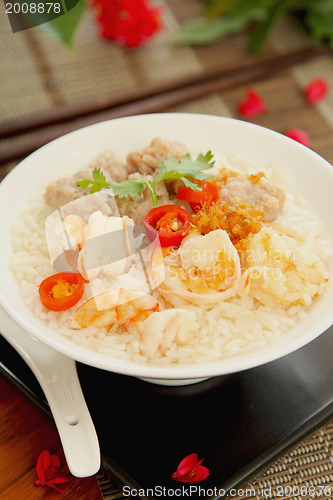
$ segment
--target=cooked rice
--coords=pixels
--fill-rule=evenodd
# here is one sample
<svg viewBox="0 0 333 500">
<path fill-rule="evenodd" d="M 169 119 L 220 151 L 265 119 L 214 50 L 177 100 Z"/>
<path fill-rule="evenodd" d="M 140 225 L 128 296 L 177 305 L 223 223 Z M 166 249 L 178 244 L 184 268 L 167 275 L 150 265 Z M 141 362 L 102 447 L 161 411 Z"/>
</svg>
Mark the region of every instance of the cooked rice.
<svg viewBox="0 0 333 500">
<path fill-rule="evenodd" d="M 260 349 L 276 341 L 307 314 L 304 306 L 293 306 L 286 310 L 278 307 L 263 306 L 249 295 L 242 297 L 237 296 L 215 305 L 182 305 L 181 308 L 195 314 L 197 326 L 196 332 L 183 342 L 173 342 L 164 355 L 157 353 L 151 356 L 142 353 L 140 338 L 135 332 L 118 334 L 115 328 L 110 329 L 90 327 L 79 330 L 75 330 L 69 327 L 69 319 L 72 311 L 56 312 L 48 311 L 42 306 L 38 292 L 38 287 L 41 281 L 54 272 L 49 256 L 44 227 L 45 219 L 53 210 L 44 203 L 42 196 L 31 201 L 27 210 L 23 212 L 12 228 L 13 254 L 10 264 L 11 268 L 20 286 L 22 297 L 25 303 L 43 323 L 78 344 L 115 358 L 128 359 L 142 363 L 151 363 L 163 366 L 172 363 L 199 363 L 228 358 Z M 316 248 L 323 258 L 327 257 L 329 250 L 328 244 L 322 237 L 321 222 L 295 197 L 287 192 L 285 204 L 278 221 L 288 221 L 288 226 L 293 227 L 307 239 L 315 242 Z M 254 172 L 256 168 L 243 161 L 239 162 L 229 158 L 227 167 Z"/>
</svg>

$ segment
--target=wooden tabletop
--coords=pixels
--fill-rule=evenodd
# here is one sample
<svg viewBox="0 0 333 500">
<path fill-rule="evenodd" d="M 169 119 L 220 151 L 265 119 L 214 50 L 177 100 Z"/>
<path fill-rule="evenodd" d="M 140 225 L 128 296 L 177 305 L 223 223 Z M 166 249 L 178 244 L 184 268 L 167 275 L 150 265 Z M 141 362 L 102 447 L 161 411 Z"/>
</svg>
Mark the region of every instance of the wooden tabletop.
<svg viewBox="0 0 333 500">
<path fill-rule="evenodd" d="M 33 486 L 37 477 L 35 469 L 39 454 L 45 449 L 49 450 L 50 454 L 57 454 L 61 460 L 61 465 L 66 465 L 58 433 L 53 421 L 47 418 L 22 395 L 4 376 L 0 374 L 0 500 L 17 500 L 21 498 L 28 500 L 38 500 L 61 495 L 47 486 L 41 487 Z M 72 480 L 68 483 L 60 486 L 64 491 L 63 499 L 70 500 L 86 499 L 91 500 L 98 500 L 102 498 L 95 476 L 87 478 L 76 478 L 72 476 Z"/>
</svg>

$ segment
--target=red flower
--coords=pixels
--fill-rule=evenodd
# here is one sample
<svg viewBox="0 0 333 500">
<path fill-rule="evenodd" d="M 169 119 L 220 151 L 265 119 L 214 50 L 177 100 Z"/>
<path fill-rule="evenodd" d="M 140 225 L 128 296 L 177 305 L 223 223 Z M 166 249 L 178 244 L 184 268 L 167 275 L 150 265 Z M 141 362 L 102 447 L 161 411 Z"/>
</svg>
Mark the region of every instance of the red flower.
<svg viewBox="0 0 333 500">
<path fill-rule="evenodd" d="M 322 78 L 318 78 L 318 79 L 313 80 L 309 83 L 305 89 L 305 94 L 307 101 L 311 104 L 313 104 L 321 100 L 326 96 L 328 89 L 328 85 L 326 80 Z"/>
<path fill-rule="evenodd" d="M 206 467 L 201 465 L 203 460 L 198 461 L 198 456 L 196 453 L 192 453 L 184 458 L 180 463 L 178 467 L 176 472 L 171 475 L 172 479 L 183 482 L 196 483 L 202 481 L 208 477 L 210 471 Z"/>
<path fill-rule="evenodd" d="M 291 128 L 284 134 L 288 137 L 295 140 L 300 143 L 310 148 L 311 146 L 310 140 L 308 134 L 304 131 L 298 128 Z"/>
<path fill-rule="evenodd" d="M 150 7 L 147 0 L 91 0 L 91 6 L 98 8 L 97 21 L 100 26 L 100 35 L 104 38 L 116 41 L 119 44 L 130 48 L 137 47 L 144 43 L 158 31 L 162 27 L 161 18 L 161 7 Z"/>
<path fill-rule="evenodd" d="M 36 471 L 38 478 L 35 482 L 35 486 L 42 486 L 46 485 L 51 487 L 62 494 L 64 492 L 55 486 L 57 484 L 62 484 L 71 481 L 67 471 L 63 474 L 58 473 L 60 466 L 60 458 L 56 455 L 50 455 L 49 450 L 45 450 L 41 452 L 38 458 L 36 466 Z"/>
<path fill-rule="evenodd" d="M 256 92 L 252 89 L 249 89 L 244 100 L 239 103 L 238 108 L 241 115 L 248 117 L 254 117 L 266 112 L 267 108 L 261 96 Z"/>
</svg>

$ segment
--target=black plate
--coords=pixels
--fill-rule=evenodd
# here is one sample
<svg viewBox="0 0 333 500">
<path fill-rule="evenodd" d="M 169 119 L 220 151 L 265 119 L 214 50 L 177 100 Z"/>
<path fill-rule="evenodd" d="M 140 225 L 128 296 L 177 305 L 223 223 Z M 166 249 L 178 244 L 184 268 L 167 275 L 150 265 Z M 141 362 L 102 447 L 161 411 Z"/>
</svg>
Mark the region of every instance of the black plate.
<svg viewBox="0 0 333 500">
<path fill-rule="evenodd" d="M 100 370 L 78 363 L 77 367 L 84 394 L 98 434 L 103 454 L 103 466 L 114 476 L 132 489 L 149 489 L 146 496 L 159 498 L 164 491 L 168 497 L 180 493 L 185 496 L 191 485 L 173 481 L 171 477 L 181 459 L 190 453 L 196 453 L 210 471 L 210 475 L 204 482 L 192 485 L 191 498 L 220 498 L 224 492 L 237 487 L 297 440 L 318 426 L 333 414 L 333 326 L 328 331 L 313 342 L 292 354 L 263 366 L 232 375 L 213 378 L 194 385 L 179 387 L 158 386 L 141 380 Z M 4 339 L 0 338 L 0 358 L 3 372 L 36 404 L 43 410 L 47 409 L 42 391 L 28 367 Z M 140 498 L 145 498 L 141 491 Z"/>
</svg>

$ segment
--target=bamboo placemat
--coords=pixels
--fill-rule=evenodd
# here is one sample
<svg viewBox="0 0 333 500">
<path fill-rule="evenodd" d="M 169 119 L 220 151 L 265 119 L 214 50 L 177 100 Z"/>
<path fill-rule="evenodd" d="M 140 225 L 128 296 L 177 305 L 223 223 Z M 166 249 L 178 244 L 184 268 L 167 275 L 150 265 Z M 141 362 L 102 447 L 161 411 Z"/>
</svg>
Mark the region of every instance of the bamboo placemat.
<svg viewBox="0 0 333 500">
<path fill-rule="evenodd" d="M 290 451 L 269 466 L 265 472 L 258 475 L 251 483 L 245 484 L 238 488 L 239 494 L 227 497 L 237 500 L 243 500 L 247 498 L 256 499 L 270 499 L 276 498 L 297 500 L 315 498 L 321 500 L 333 497 L 333 420 L 331 420 L 299 443 Z M 243 491 L 249 493 L 243 495 Z"/>
<path fill-rule="evenodd" d="M 227 66 L 239 58 L 251 61 L 252 57 L 245 51 L 246 39 L 245 35 L 234 36 L 209 48 L 175 48 L 171 42 L 179 22 L 197 10 L 199 3 L 193 0 L 168 0 L 167 5 L 163 2 L 165 29 L 142 49 L 129 52 L 99 39 L 91 13 L 87 13 L 76 37 L 75 50 L 72 54 L 58 42 L 31 30 L 13 35 L 8 29 L 8 21 L 4 13 L 4 5 L 0 1 L 0 32 L 3 44 L 0 59 L 3 77 L 0 81 L 0 120 L 4 122 L 49 109 L 60 104 L 77 101 L 119 89 L 130 88 L 140 84 L 198 73 L 220 64 Z M 295 126 L 306 126 L 311 138 L 314 150 L 333 163 L 333 91 L 322 102 L 311 108 L 305 105 L 302 95 L 302 90 L 310 79 L 319 76 L 325 77 L 333 89 L 333 61 L 331 56 L 324 56 L 296 66 L 290 70 L 268 80 L 257 82 L 255 86 L 271 104 L 271 113 L 259 118 L 255 122 L 282 132 L 289 123 Z M 281 495 L 287 486 L 313 486 L 316 490 L 315 499 L 332 498 L 324 494 L 320 496 L 320 487 L 325 486 L 333 487 L 333 419 L 313 433 L 278 460 L 245 487 L 252 489 L 253 496 L 232 496 L 238 500 L 248 498 L 289 498 L 293 500 L 301 500 L 304 496 L 294 494 Z M 194 112 L 238 117 L 237 104 L 246 91 L 246 85 L 225 92 L 216 93 L 170 109 L 170 111 Z M 271 37 L 268 50 L 283 53 L 298 48 L 313 47 L 313 42 L 308 40 L 293 21 L 285 20 L 278 24 Z M 109 500 L 121 497 L 121 488 L 101 473 L 98 478 L 103 498 Z M 1 168 L 1 178 L 18 163 L 13 162 Z M 3 140 L 1 147 L 20 138 Z M 268 495 L 263 495 L 263 488 Z"/>
<path fill-rule="evenodd" d="M 4 6 L 0 3 L 0 32 L 5 49 L 0 53 L 0 65 L 5 76 L 0 82 L 0 90 L 2 97 L 0 104 L 0 121 L 5 123 L 68 103 L 81 102 L 91 97 L 103 95 L 121 89 L 131 89 L 141 84 L 176 80 L 187 75 L 203 73 L 214 67 L 231 67 L 240 62 L 250 62 L 256 59 L 246 51 L 246 36 L 241 34 L 231 37 L 211 47 L 197 48 L 175 47 L 172 42 L 180 20 L 197 11 L 199 3 L 194 0 L 167 0 L 167 4 L 160 0 L 164 13 L 164 29 L 147 45 L 136 50 L 128 51 L 97 37 L 97 29 L 90 11 L 87 12 L 75 38 L 75 48 L 72 53 L 58 41 L 40 34 L 36 29 L 13 34 L 8 29 L 8 21 L 4 12 Z M 300 47 L 314 47 L 313 42 L 305 42 L 294 26 L 282 25 L 277 31 L 267 49 L 268 54 L 275 53 L 288 53 Z M 211 109 L 214 114 L 229 116 L 235 114 L 221 92 L 212 107 L 211 96 L 207 98 L 207 111 L 204 104 L 205 99 L 201 100 L 203 105 L 199 112 L 208 113 Z M 14 139 L 2 140 L 0 144 L 0 152 L 10 144 L 19 145 L 28 137 L 38 136 L 39 132 L 32 132 Z M 312 71 L 303 72 L 295 67 L 294 83 L 300 86 L 304 86 Z M 332 120 L 331 105 L 327 100 L 317 106 L 326 121 Z M 321 59 L 329 76 L 333 62 L 326 56 Z M 198 110 L 198 104 L 194 103 L 189 106 L 189 111 Z M 12 165 L 2 168 L 1 177 L 5 174 Z M 183 105 L 179 110 L 186 110 Z M 318 64 L 318 59 L 312 63 Z"/>
</svg>

